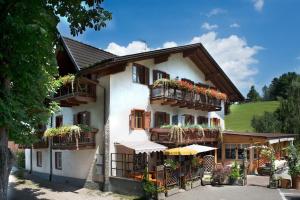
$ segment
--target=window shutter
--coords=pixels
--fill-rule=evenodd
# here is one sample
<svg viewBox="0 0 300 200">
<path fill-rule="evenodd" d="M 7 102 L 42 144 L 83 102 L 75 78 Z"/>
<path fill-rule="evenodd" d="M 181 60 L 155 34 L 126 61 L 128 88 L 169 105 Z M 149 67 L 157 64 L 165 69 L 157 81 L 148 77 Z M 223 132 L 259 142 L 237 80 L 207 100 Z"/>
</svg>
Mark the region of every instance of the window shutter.
<svg viewBox="0 0 300 200">
<path fill-rule="evenodd" d="M 77 114 L 74 114 L 73 117 L 73 125 L 77 125 L 78 123 L 78 121 Z"/>
<path fill-rule="evenodd" d="M 170 75 L 166 73 L 164 73 L 164 78 L 166 79 L 170 79 Z"/>
<path fill-rule="evenodd" d="M 172 118 L 172 124 L 174 125 L 178 125 L 178 115 L 173 115 Z"/>
<path fill-rule="evenodd" d="M 158 120 L 159 116 L 159 112 L 155 112 L 154 117 L 155 122 L 154 127 L 159 128 L 159 121 Z"/>
<path fill-rule="evenodd" d="M 83 122 L 84 124 L 90 126 L 90 112 L 86 111 L 84 112 L 83 113 L 84 117 Z"/>
<path fill-rule="evenodd" d="M 157 70 L 153 70 L 153 83 L 157 80 L 157 76 L 158 72 Z"/>
<path fill-rule="evenodd" d="M 134 129 L 135 127 L 135 110 L 131 110 L 131 113 L 129 118 L 130 128 L 130 129 Z"/>
<path fill-rule="evenodd" d="M 145 84 L 148 85 L 149 85 L 149 69 L 146 67 L 144 67 L 145 72 L 144 76 L 145 74 Z"/>
<path fill-rule="evenodd" d="M 165 124 L 168 125 L 170 124 L 170 114 L 166 113 L 165 116 L 166 120 L 165 118 Z"/>
<path fill-rule="evenodd" d="M 144 129 L 149 129 L 150 128 L 151 120 L 151 112 L 144 112 Z"/>
</svg>

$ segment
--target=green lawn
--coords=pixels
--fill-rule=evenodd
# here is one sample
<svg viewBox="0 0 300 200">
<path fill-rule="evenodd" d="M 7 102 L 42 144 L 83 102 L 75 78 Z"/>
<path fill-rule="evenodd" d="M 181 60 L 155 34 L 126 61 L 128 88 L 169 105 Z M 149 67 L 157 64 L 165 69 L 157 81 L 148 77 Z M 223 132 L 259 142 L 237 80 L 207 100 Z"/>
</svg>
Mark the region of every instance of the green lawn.
<svg viewBox="0 0 300 200">
<path fill-rule="evenodd" d="M 251 121 L 253 116 L 256 115 L 261 115 L 266 111 L 272 112 L 273 111 L 279 106 L 279 102 L 277 101 L 268 101 L 264 102 L 248 103 L 236 105 L 231 105 L 230 110 L 230 114 L 225 117 L 225 125 L 227 130 L 242 131 L 251 132 L 249 131 L 254 131 L 252 127 L 251 126 Z"/>
</svg>

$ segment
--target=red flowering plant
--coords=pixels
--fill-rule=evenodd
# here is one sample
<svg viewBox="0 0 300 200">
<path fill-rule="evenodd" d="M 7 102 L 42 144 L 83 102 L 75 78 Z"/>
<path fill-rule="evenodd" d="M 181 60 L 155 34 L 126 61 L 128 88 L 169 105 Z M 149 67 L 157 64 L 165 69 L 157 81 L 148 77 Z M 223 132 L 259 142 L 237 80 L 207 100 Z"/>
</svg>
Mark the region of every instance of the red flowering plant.
<svg viewBox="0 0 300 200">
<path fill-rule="evenodd" d="M 178 80 L 178 82 L 177 80 L 179 88 L 186 91 L 191 91 L 189 92 L 193 91 L 194 87 L 194 85 L 185 81 Z"/>
<path fill-rule="evenodd" d="M 207 88 L 200 86 L 195 86 L 195 91 L 196 93 L 206 95 L 206 92 Z"/>
</svg>

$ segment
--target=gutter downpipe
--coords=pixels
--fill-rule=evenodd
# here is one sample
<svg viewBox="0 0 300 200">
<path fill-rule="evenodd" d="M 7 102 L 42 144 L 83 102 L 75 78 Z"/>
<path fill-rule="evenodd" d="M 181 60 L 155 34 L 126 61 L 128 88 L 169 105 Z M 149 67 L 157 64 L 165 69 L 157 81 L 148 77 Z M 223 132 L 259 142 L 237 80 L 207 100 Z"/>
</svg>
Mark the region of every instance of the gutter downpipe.
<svg viewBox="0 0 300 200">
<path fill-rule="evenodd" d="M 109 135 L 108 136 L 106 131 L 108 130 L 108 134 L 109 134 L 109 127 L 108 128 L 106 127 L 110 125 L 108 124 L 110 123 L 106 124 L 106 88 L 98 83 L 97 86 L 103 89 L 103 105 L 104 103 L 103 111 L 104 115 L 103 117 L 104 135 L 104 145 L 103 158 L 104 169 L 103 173 L 104 177 L 104 181 L 101 189 L 103 190 L 101 191 L 109 191 L 109 153 L 110 152 L 109 145 Z M 108 170 L 107 168 L 108 166 Z"/>
<path fill-rule="evenodd" d="M 52 137 L 50 137 L 48 141 L 49 141 L 49 153 L 50 151 L 49 157 L 50 155 L 49 159 L 50 169 L 49 178 L 49 182 L 53 181 L 52 180 L 53 167 L 52 166 Z M 50 125 L 51 129 L 53 126 L 53 114 L 51 116 Z"/>
</svg>

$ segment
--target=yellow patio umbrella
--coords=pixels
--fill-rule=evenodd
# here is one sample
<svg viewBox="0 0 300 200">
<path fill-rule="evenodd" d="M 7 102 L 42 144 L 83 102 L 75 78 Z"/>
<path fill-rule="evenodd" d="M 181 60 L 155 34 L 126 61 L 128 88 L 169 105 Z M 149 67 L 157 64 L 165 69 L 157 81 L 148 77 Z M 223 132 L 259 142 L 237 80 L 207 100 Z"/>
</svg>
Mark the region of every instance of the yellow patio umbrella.
<svg viewBox="0 0 300 200">
<path fill-rule="evenodd" d="M 195 155 L 199 152 L 197 151 L 196 150 L 185 147 L 177 147 L 179 148 L 174 148 L 165 150 L 164 153 L 166 155 L 174 156 L 179 155 Z"/>
</svg>

